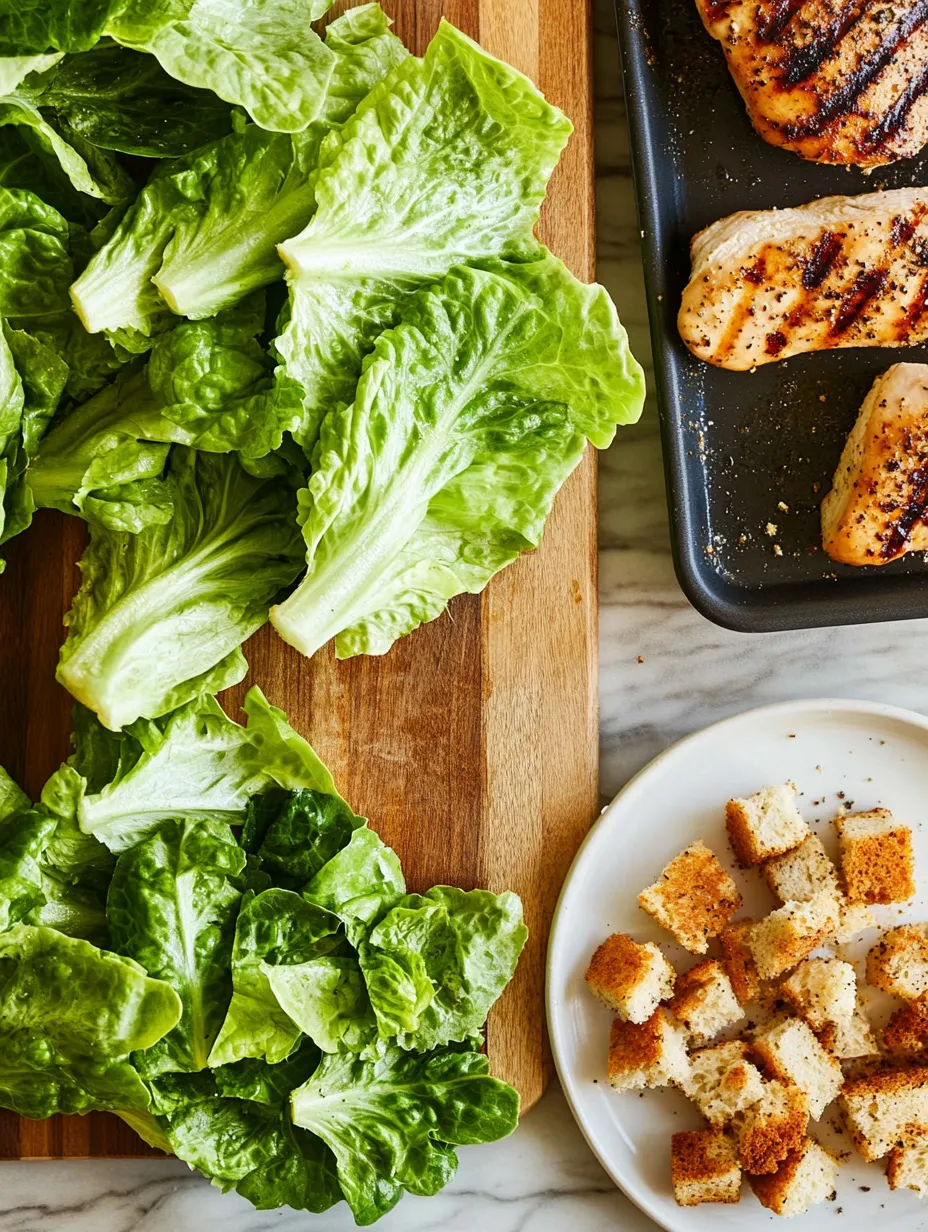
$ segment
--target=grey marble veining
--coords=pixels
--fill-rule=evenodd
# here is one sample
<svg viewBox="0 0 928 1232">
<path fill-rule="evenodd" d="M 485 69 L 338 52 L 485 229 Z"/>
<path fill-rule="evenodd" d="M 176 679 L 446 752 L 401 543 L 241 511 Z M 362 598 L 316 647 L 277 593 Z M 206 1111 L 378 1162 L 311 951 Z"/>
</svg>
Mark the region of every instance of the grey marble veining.
<svg viewBox="0 0 928 1232">
<path fill-rule="evenodd" d="M 602 789 L 611 795 L 650 758 L 684 734 L 737 711 L 768 702 L 804 696 L 857 696 L 925 708 L 928 621 L 765 636 L 738 635 L 716 628 L 690 608 L 676 583 L 671 560 L 657 419 L 652 401 L 640 426 L 622 431 L 614 447 L 601 457 L 600 516 Z M 563 1232 L 647 1231 L 655 1227 L 616 1191 L 583 1142 L 560 1092 L 554 1088 L 506 1143 L 461 1150 L 459 1176 L 437 1199 L 406 1198 L 379 1226 L 386 1232 Z M 0 1164 L 0 1232 L 189 1232 L 223 1227 L 223 1232 L 294 1232 L 299 1229 L 340 1232 L 354 1226 L 344 1209 L 314 1218 L 288 1211 L 260 1213 L 234 1194 L 224 1196 L 175 1161 L 111 1161 L 103 1163 Z M 637 355 L 650 370 L 650 349 L 611 0 L 596 0 L 598 275 L 613 294 Z"/>
</svg>

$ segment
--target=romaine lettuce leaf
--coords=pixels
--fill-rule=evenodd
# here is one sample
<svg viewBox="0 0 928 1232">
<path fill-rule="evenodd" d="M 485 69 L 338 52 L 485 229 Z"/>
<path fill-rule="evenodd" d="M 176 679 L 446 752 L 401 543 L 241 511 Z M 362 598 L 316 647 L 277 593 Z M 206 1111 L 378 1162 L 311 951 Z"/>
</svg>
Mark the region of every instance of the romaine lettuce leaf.
<svg viewBox="0 0 928 1232">
<path fill-rule="evenodd" d="M 73 52 L 90 50 L 105 34 L 127 47 L 154 54 L 169 75 L 191 86 L 207 88 L 228 102 L 243 105 L 264 128 L 298 132 L 314 120 L 331 68 L 331 55 L 309 25 L 326 11 L 332 0 L 14 0 L 0 5 L 0 55 L 17 56 L 53 50 Z"/>
<path fill-rule="evenodd" d="M 232 129 L 231 108 L 210 91 L 191 88 L 167 74 L 155 58 L 102 39 L 91 51 L 65 57 L 36 57 L 40 62 L 52 58 L 54 65 L 39 63 L 26 71 L 42 74 L 28 79 L 20 89 L 46 116 L 49 112 L 68 123 L 72 131 L 97 148 L 156 158 L 179 156 L 226 135 Z M 0 94 L 10 94 L 18 82 L 6 86 L 0 72 Z"/>
<path fill-rule="evenodd" d="M 441 885 L 422 895 L 409 895 L 398 903 L 375 927 L 360 948 L 360 963 L 382 1036 L 394 1037 L 402 1048 L 423 1052 L 454 1041 L 478 1040 L 489 1010 L 511 979 L 528 934 L 522 918 L 522 907 L 518 896 L 509 892 L 497 895 L 481 890 L 466 891 Z"/>
<path fill-rule="evenodd" d="M 42 440 L 25 476 L 34 505 L 80 514 L 109 529 L 138 533 L 146 527 L 170 521 L 173 510 L 171 486 L 162 480 L 172 439 L 187 435 L 161 414 L 143 372 L 131 367 L 84 404 L 70 411 Z"/>
<path fill-rule="evenodd" d="M 232 959 L 233 996 L 226 1017 L 209 1057 L 210 1067 L 224 1066 L 245 1058 L 262 1058 L 272 1065 L 285 1060 L 294 1051 L 302 1031 L 280 1007 L 269 980 L 269 971 L 280 965 L 300 964 L 330 952 L 340 943 L 341 923 L 337 916 L 309 903 L 293 892 L 272 888 L 256 896 L 246 895 L 237 921 Z"/>
<path fill-rule="evenodd" d="M 283 275 L 276 245 L 305 226 L 316 204 L 310 179 L 323 135 L 334 125 L 346 120 L 360 100 L 407 54 L 377 4 L 348 11 L 328 27 L 325 40 L 334 65 L 318 115 L 307 131 L 295 135 L 271 134 L 251 124 L 177 162 L 160 169 L 128 211 L 111 240 L 94 259 L 72 289 L 75 306 L 88 330 L 135 331 L 150 337 L 170 327 L 174 313 L 197 319 L 208 317 Z"/>
<path fill-rule="evenodd" d="M 319 1052 L 305 1043 L 285 1061 L 272 1066 L 263 1061 L 247 1060 L 212 1071 L 216 1090 L 211 1094 L 179 1088 L 166 1100 L 161 1089 L 154 1096 L 164 1113 L 161 1120 L 172 1149 L 182 1160 L 204 1172 L 222 1191 L 234 1187 L 260 1210 L 288 1206 L 295 1210 L 324 1211 L 343 1197 L 337 1181 L 334 1156 L 320 1139 L 291 1123 L 289 1094 L 317 1068 Z"/>
<path fill-rule="evenodd" d="M 246 857 L 226 822 L 186 820 L 165 822 L 155 833 L 119 857 L 109 892 L 106 912 L 113 949 L 134 959 L 154 978 L 165 980 L 179 994 L 183 1007 L 181 1020 L 170 1032 L 135 1061 L 144 1077 L 172 1071 L 203 1070 L 232 998 L 231 959 L 236 920 L 242 895 L 236 880 L 244 869 Z"/>
<path fill-rule="evenodd" d="M 4 0 L 0 5 L 0 55 L 12 57 L 49 51 L 79 51 L 91 48 L 100 38 L 110 17 L 125 6 L 126 0 Z"/>
<path fill-rule="evenodd" d="M 46 925 L 70 936 L 82 938 L 102 946 L 109 945 L 105 910 L 106 896 L 114 865 L 114 859 L 108 850 L 93 837 L 80 831 L 77 817 L 79 806 L 87 784 L 77 766 L 86 765 L 87 757 L 78 733 L 78 751 L 47 782 L 35 811 L 54 819 L 55 825 L 38 859 L 43 899 L 28 915 L 27 923 Z"/>
<path fill-rule="evenodd" d="M 276 886 L 295 890 L 305 885 L 341 850 L 348 845 L 354 832 L 366 824 L 365 819 L 356 815 L 341 797 L 330 792 L 304 788 L 293 791 L 271 790 L 253 798 L 249 803 L 240 841 L 245 851 L 256 855 Z"/>
<path fill-rule="evenodd" d="M 452 595 L 479 592 L 498 570 L 538 543 L 556 492 L 579 461 L 587 439 L 600 448 L 612 442 L 616 424 L 636 421 L 643 403 L 644 381 L 606 291 L 580 283 L 551 255 L 532 263 L 456 269 L 438 285 L 409 299 L 399 327 L 383 334 L 366 362 L 353 405 L 332 410 L 323 423 L 307 492 L 301 494 L 303 532 L 308 548 L 308 573 L 293 595 L 271 611 L 271 621 L 285 639 L 309 656 L 334 637 L 338 657 L 385 652 L 397 638 L 441 613 Z"/>
<path fill-rule="evenodd" d="M 164 819 L 205 819 L 236 824 L 243 822 L 250 797 L 279 785 L 291 789 L 306 787 L 335 795 L 333 778 L 312 749 L 289 725 L 283 712 L 270 705 L 259 688 L 251 688 L 243 704 L 249 721 L 246 728 L 229 719 L 212 696 L 199 697 L 174 712 L 136 760 L 104 786 L 82 794 L 77 806 L 82 833 L 102 839 L 112 851 L 122 851 L 147 837 Z"/>
<path fill-rule="evenodd" d="M 29 130 L 42 153 L 56 161 L 75 190 L 113 205 L 131 200 L 133 193 L 132 181 L 113 156 L 91 144 L 63 120 L 53 125 L 21 87 L 10 94 L 0 95 L 0 127 L 9 124 Z"/>
<path fill-rule="evenodd" d="M 266 619 L 272 599 L 295 578 L 300 569 L 294 495 L 289 481 L 256 479 L 246 473 L 233 456 L 211 454 L 174 447 L 166 477 L 174 513 L 168 524 L 148 526 L 138 534 L 114 531 L 92 524 L 89 544 L 80 563 L 83 581 L 66 621 L 70 631 L 61 652 L 57 678 L 113 731 L 139 718 L 160 716 L 203 692 L 215 692 L 240 680 L 248 669 L 239 647 Z"/>
<path fill-rule="evenodd" d="M 42 878 L 39 862 L 42 853 L 56 826 L 55 819 L 37 811 L 26 808 L 8 814 L 0 820 L 0 934 L 25 918 L 44 901 Z"/>
<path fill-rule="evenodd" d="M 324 1055 L 317 1072 L 292 1095 L 293 1122 L 321 1138 L 336 1156 L 339 1184 L 359 1225 L 372 1223 L 399 1201 L 404 1189 L 417 1194 L 434 1194 L 453 1177 L 457 1165 L 453 1146 L 495 1141 L 511 1133 L 518 1123 L 519 1097 L 515 1090 L 489 1075 L 487 1057 L 471 1052 L 443 1050 L 421 1056 L 392 1048 L 376 1061 L 361 1061 L 348 1054 Z"/>
<path fill-rule="evenodd" d="M 337 915 L 344 922 L 348 939 L 356 946 L 371 926 L 385 914 L 405 893 L 405 882 L 399 858 L 372 830 L 365 827 L 354 830 L 347 845 L 333 855 L 302 891 L 304 899 Z"/>
<path fill-rule="evenodd" d="M 154 341 L 147 368 L 136 360 L 87 402 L 71 410 L 42 440 L 26 476 L 35 505 L 79 514 L 110 529 L 138 533 L 148 525 L 168 523 L 173 513 L 171 486 L 161 481 L 171 442 L 214 452 L 238 451 L 244 463 L 281 449 L 284 433 L 300 421 L 301 393 L 289 377 L 275 371 L 275 363 L 255 338 L 264 325 L 264 298 L 260 293 L 204 322 L 184 322 Z M 275 460 L 271 473 L 286 473 L 286 465 Z"/>
<path fill-rule="evenodd" d="M 305 963 L 275 966 L 267 971 L 269 984 L 279 1005 L 292 1021 L 324 1052 L 363 1052 L 377 1044 L 378 1022 L 373 1010 L 364 977 L 356 957 L 325 956 Z"/>
<path fill-rule="evenodd" d="M 363 101 L 352 118 L 324 141 L 314 187 L 318 208 L 303 232 L 280 246 L 291 288 L 290 320 L 277 344 L 288 370 L 306 389 L 306 417 L 299 440 L 308 447 L 314 442 L 320 416 L 340 402 L 351 402 L 362 358 L 382 329 L 393 323 L 401 296 L 422 283 L 435 281 L 455 265 L 495 256 L 528 261 L 542 254 L 533 230 L 549 176 L 572 129 L 569 121 L 520 73 L 490 56 L 444 21 L 422 60 L 408 59 Z"/>
<path fill-rule="evenodd" d="M 11 189 L 29 190 L 73 222 L 94 226 L 109 208 L 100 199 L 87 196 L 75 189 L 56 158 L 45 150 L 31 128 L 4 124 L 0 129 L 0 186 Z"/>
<path fill-rule="evenodd" d="M 316 118 L 332 68 L 333 56 L 309 25 L 329 8 L 332 0 L 130 0 L 107 22 L 106 33 L 125 46 L 153 53 L 169 74 L 190 85 L 207 88 L 225 100 L 243 106 L 262 128 L 293 133 L 304 129 Z"/>
<path fill-rule="evenodd" d="M 150 1102 L 147 1090 L 128 1060 L 129 1053 L 150 1048 L 177 1023 L 181 1010 L 180 1000 L 168 984 L 149 978 L 136 963 L 45 927 L 21 924 L 0 935 L 0 1105 L 27 1117 L 42 1118 L 58 1113 L 84 1113 L 93 1109 L 145 1110 Z"/>
<path fill-rule="evenodd" d="M 31 802 L 28 796 L 2 766 L 0 766 L 0 822 L 12 814 L 28 808 Z"/>
</svg>

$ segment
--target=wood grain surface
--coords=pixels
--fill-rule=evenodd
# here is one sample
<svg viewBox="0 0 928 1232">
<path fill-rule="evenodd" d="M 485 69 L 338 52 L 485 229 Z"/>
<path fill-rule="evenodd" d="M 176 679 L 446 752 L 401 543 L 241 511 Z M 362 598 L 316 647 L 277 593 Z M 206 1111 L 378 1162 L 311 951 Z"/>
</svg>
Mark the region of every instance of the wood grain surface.
<svg viewBox="0 0 928 1232">
<path fill-rule="evenodd" d="M 514 981 L 494 1010 L 487 1031 L 492 1071 L 519 1087 L 526 1110 L 540 1098 L 551 1070 L 544 1023 L 544 966 L 548 926 L 563 876 L 597 809 L 597 616 L 595 458 L 590 450 L 559 495 L 541 547 L 496 577 L 482 597 L 458 597 L 444 616 L 403 640 L 386 656 L 336 663 L 329 647 L 307 662 L 265 626 L 245 647 L 251 668 L 248 680 L 221 699 L 234 716 L 248 685 L 258 683 L 330 765 L 343 794 L 398 851 L 412 890 L 439 883 L 514 889 L 522 896 L 531 935 Z M 587 0 L 383 0 L 400 36 L 415 53 L 423 52 L 442 15 L 527 74 L 574 120 L 575 132 L 552 181 L 540 228 L 543 240 L 585 281 L 594 277 L 590 23 Z M 69 698 L 53 679 L 84 532 L 80 521 L 43 511 L 27 534 L 8 545 L 8 569 L 0 579 L 0 760 L 33 796 L 68 752 Z M 0 1159 L 143 1155 L 151 1153 L 119 1120 L 100 1114 L 31 1123 L 0 1112 Z"/>
</svg>

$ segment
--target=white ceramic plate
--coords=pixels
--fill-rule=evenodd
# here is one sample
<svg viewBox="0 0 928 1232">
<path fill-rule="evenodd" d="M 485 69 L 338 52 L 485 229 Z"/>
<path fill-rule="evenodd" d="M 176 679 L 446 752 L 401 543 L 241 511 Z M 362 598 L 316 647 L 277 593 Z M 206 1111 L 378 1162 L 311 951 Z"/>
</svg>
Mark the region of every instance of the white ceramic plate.
<svg viewBox="0 0 928 1232">
<path fill-rule="evenodd" d="M 593 950 L 611 931 L 625 931 L 639 939 L 657 941 L 678 970 L 696 962 L 637 906 L 637 895 L 681 849 L 702 837 L 733 874 L 746 900 L 743 914 L 762 915 L 776 905 L 757 874 L 737 870 L 726 839 L 723 810 L 726 799 L 791 779 L 799 786 L 802 811 L 832 855 L 836 854 L 831 818 L 850 804 L 855 812 L 880 805 L 888 807 L 914 831 L 918 895 L 909 905 L 873 909 L 881 927 L 928 918 L 928 831 L 921 824 L 928 811 L 928 719 L 908 711 L 866 702 L 812 700 L 762 708 L 729 719 L 681 741 L 637 775 L 604 811 L 578 854 L 565 883 L 555 915 L 548 957 L 547 998 L 549 1029 L 558 1073 L 574 1114 L 592 1148 L 616 1183 L 655 1221 L 670 1232 L 768 1227 L 779 1218 L 761 1207 L 745 1184 L 741 1204 L 680 1208 L 674 1203 L 669 1180 L 670 1134 L 676 1130 L 698 1128 L 703 1123 L 693 1105 L 673 1091 L 615 1092 L 606 1081 L 607 1040 L 612 1015 L 588 993 L 582 978 Z M 909 1191 L 889 1192 L 882 1163 L 866 1164 L 853 1152 L 840 1169 L 836 1201 L 813 1208 L 799 1222 L 807 1231 L 862 1232 L 928 1229 L 928 1204 Z M 812 1131 L 830 1149 L 846 1155 L 851 1149 L 832 1108 Z M 840 953 L 858 964 L 879 933 L 872 929 Z M 879 1025 L 891 1010 L 890 999 L 867 993 L 872 1020 Z"/>
</svg>

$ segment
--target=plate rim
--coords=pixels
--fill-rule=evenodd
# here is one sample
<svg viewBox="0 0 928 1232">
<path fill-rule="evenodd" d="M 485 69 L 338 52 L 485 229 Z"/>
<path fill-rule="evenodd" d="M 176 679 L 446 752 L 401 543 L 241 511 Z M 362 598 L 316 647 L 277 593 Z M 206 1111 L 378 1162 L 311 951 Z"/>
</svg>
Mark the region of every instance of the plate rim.
<svg viewBox="0 0 928 1232">
<path fill-rule="evenodd" d="M 585 1123 L 574 1097 L 573 1085 L 561 1056 L 561 1043 L 552 1006 L 552 972 L 559 948 L 559 926 L 570 884 L 596 834 L 601 830 L 609 815 L 641 780 L 659 771 L 663 764 L 681 749 L 725 728 L 735 726 L 749 719 L 830 711 L 851 714 L 866 714 L 902 722 L 928 733 L 928 716 L 907 708 L 865 699 L 819 697 L 771 703 L 746 709 L 716 721 L 685 735 L 660 752 L 629 778 L 612 799 L 601 810 L 578 849 L 563 881 L 551 919 L 545 966 L 545 1017 L 555 1072 L 574 1121 L 600 1165 L 619 1190 L 652 1221 L 666 1232 L 686 1232 L 679 1223 L 668 1223 L 652 1204 L 646 1186 L 631 1188 L 616 1176 L 594 1134 Z"/>
</svg>

